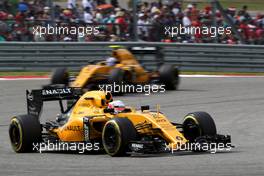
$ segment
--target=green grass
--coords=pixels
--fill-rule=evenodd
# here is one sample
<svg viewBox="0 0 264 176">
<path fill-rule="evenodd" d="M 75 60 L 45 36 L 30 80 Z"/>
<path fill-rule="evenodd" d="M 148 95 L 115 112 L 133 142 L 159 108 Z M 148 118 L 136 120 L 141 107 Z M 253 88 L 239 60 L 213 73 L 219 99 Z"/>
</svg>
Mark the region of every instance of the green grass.
<svg viewBox="0 0 264 176">
<path fill-rule="evenodd" d="M 230 1 L 226 0 L 222 0 L 220 1 L 223 7 L 224 6 L 225 8 L 229 7 L 233 7 L 231 6 L 238 8 L 236 9 L 240 9 L 245 5 L 249 6 L 248 7 L 249 12 L 250 11 L 254 10 L 252 11 L 264 11 L 264 1 L 262 0 L 234 0 Z"/>
<path fill-rule="evenodd" d="M 219 0 L 221 4 L 224 8 L 233 7 L 237 8 L 238 10 L 242 8 L 245 4 L 246 6 L 247 4 L 249 12 L 250 11 L 263 11 L 264 13 L 264 1 L 262 0 Z M 189 3 L 193 2 L 197 2 L 198 8 L 201 9 L 202 9 L 210 3 L 210 1 L 209 0 L 197 1 L 187 0 L 189 1 L 184 1 L 184 7 L 186 7 Z"/>
<path fill-rule="evenodd" d="M 25 72 L 21 71 L 11 72 L 2 72 L 1 70 L 0 75 L 1 76 L 47 76 L 51 73 L 47 72 L 29 72 L 31 71 Z"/>
<path fill-rule="evenodd" d="M 250 73 L 244 72 L 197 72 L 185 71 L 181 71 L 180 74 L 193 75 L 245 75 L 260 76 L 264 75 L 264 73 L 260 72 L 248 72 Z"/>
</svg>

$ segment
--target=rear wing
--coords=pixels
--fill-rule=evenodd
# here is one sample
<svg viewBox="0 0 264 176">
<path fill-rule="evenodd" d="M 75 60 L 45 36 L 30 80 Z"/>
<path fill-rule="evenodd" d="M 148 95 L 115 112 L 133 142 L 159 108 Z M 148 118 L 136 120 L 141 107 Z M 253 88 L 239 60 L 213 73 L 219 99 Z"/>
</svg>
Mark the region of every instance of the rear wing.
<svg viewBox="0 0 264 176">
<path fill-rule="evenodd" d="M 139 46 L 135 46 L 133 47 L 129 47 L 128 50 L 133 54 L 138 55 L 142 57 L 145 55 L 154 55 L 156 62 L 157 62 L 157 66 L 159 66 L 163 64 L 164 62 L 164 53 L 161 47 L 157 46 L 147 46 L 143 47 Z"/>
<path fill-rule="evenodd" d="M 134 54 L 159 54 L 157 53 L 161 52 L 162 48 L 157 46 L 147 46 L 141 47 L 143 46 L 132 46 L 134 47 L 129 47 L 128 50 L 132 52 Z"/>
<path fill-rule="evenodd" d="M 70 100 L 79 99 L 79 98 L 83 93 L 81 89 L 79 88 L 71 88 L 69 87 L 57 88 L 53 87 L 55 88 L 48 88 L 33 90 L 28 90 L 26 91 L 27 105 L 27 110 L 28 114 L 36 117 L 39 118 L 41 114 L 43 105 L 43 102 L 48 101 L 59 101 L 60 105 L 61 111 L 63 114 L 65 112 L 63 107 L 62 100 Z"/>
</svg>

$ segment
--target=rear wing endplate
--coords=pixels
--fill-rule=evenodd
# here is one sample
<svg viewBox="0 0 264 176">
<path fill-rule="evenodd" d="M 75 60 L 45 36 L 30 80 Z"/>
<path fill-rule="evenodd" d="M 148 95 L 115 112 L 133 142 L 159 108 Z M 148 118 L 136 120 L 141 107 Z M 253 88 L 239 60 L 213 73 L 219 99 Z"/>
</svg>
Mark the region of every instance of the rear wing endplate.
<svg viewBox="0 0 264 176">
<path fill-rule="evenodd" d="M 27 106 L 27 110 L 28 114 L 34 116 L 38 118 L 40 117 L 43 105 L 43 102 L 48 101 L 60 101 L 60 105 L 62 106 L 62 99 L 63 100 L 68 100 L 79 99 L 79 98 L 83 93 L 81 89 L 79 88 L 64 87 L 62 88 L 48 88 L 33 90 L 27 90 L 26 92 Z M 62 110 L 63 108 L 61 106 L 61 108 Z"/>
</svg>

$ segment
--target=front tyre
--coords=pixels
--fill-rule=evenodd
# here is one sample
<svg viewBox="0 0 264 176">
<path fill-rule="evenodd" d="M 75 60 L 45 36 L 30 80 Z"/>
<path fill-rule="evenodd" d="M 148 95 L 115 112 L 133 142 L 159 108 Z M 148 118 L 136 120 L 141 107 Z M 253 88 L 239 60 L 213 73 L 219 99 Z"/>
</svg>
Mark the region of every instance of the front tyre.
<svg viewBox="0 0 264 176">
<path fill-rule="evenodd" d="M 102 136 L 102 138 L 103 146 L 107 154 L 114 157 L 115 156 L 124 156 L 129 150 L 129 142 L 136 140 L 137 133 L 132 123 L 129 119 L 125 118 L 113 118 L 106 123 L 103 129 Z"/>
<path fill-rule="evenodd" d="M 187 139 L 191 142 L 195 142 L 195 140 L 203 136 L 209 135 L 207 136 L 212 136 L 216 135 L 217 132 L 215 123 L 213 119 L 208 113 L 204 112 L 195 112 L 193 113 L 189 113 L 189 114 L 185 116 L 183 123 L 183 133 L 186 139 Z"/>
<path fill-rule="evenodd" d="M 11 121 L 9 128 L 9 135 L 12 147 L 15 152 L 20 153 L 33 152 L 33 144 L 37 145 L 36 144 L 42 141 L 41 132 L 41 127 L 40 123 L 38 119 L 32 116 L 28 115 L 19 115 L 12 118 Z"/>
</svg>

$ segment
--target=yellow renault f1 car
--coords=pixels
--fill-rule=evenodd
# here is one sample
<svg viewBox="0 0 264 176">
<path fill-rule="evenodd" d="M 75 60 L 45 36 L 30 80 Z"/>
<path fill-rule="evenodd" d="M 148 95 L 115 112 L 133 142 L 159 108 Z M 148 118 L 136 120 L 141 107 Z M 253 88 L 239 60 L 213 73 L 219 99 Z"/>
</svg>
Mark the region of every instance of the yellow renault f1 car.
<svg viewBox="0 0 264 176">
<path fill-rule="evenodd" d="M 108 106 L 113 100 L 111 93 L 107 93 L 102 91 L 91 91 L 84 94 L 80 89 L 63 87 L 65 88 L 44 89 L 27 91 L 27 106 L 28 114 L 15 116 L 11 119 L 11 123 L 9 129 L 10 140 L 14 151 L 19 153 L 26 152 L 31 152 L 39 149 L 38 146 L 43 146 L 52 144 L 53 148 L 57 143 L 72 144 L 99 144 L 91 146 L 102 148 L 109 156 L 121 156 L 133 153 L 154 153 L 167 152 L 171 150 L 177 151 L 182 146 L 192 143 L 205 145 L 203 144 L 221 143 L 223 147 L 230 147 L 231 139 L 229 135 L 220 135 L 216 133 L 216 127 L 214 121 L 210 115 L 204 112 L 196 112 L 188 114 L 184 119 L 182 124 L 170 122 L 168 118 L 159 110 L 151 111 L 148 106 L 142 106 L 140 110 L 135 109 L 127 106 L 121 111 L 117 112 Z M 62 113 L 58 115 L 56 120 L 44 123 L 40 123 L 40 116 L 44 101 L 59 101 Z M 76 99 L 75 103 L 69 109 L 64 110 L 62 101 L 67 99 Z"/>
<path fill-rule="evenodd" d="M 128 49 L 122 48 L 113 49 L 110 59 L 115 59 L 114 63 L 109 64 L 107 61 L 102 61 L 95 64 L 91 64 L 84 67 L 82 69 L 79 73 L 76 78 L 69 79 L 69 74 L 66 68 L 57 68 L 53 73 L 51 77 L 51 84 L 54 85 L 58 84 L 62 84 L 66 85 L 70 87 L 77 87 L 84 88 L 88 90 L 97 90 L 99 84 L 112 84 L 114 83 L 118 85 L 125 84 L 133 84 L 142 85 L 155 83 L 164 85 L 166 90 L 176 90 L 179 83 L 179 76 L 178 69 L 172 65 L 164 64 L 162 51 L 157 47 L 132 47 Z M 152 59 L 157 61 L 156 62 L 158 69 L 155 71 L 147 71 L 138 61 L 135 56 L 137 54 L 145 55 L 150 54 L 156 56 Z"/>
</svg>

